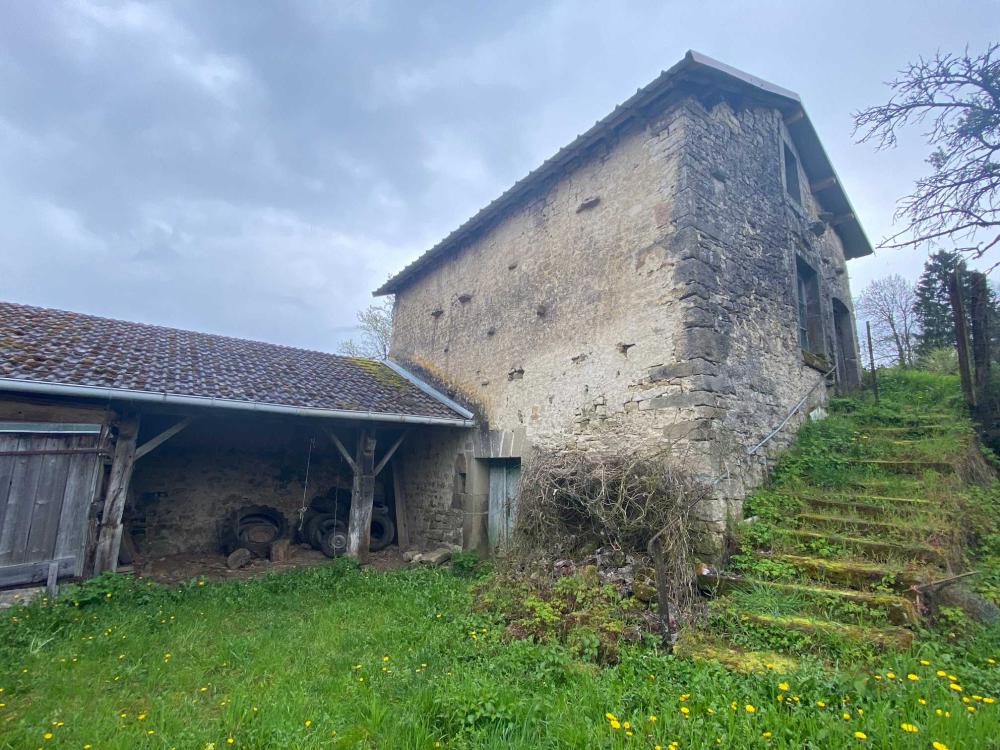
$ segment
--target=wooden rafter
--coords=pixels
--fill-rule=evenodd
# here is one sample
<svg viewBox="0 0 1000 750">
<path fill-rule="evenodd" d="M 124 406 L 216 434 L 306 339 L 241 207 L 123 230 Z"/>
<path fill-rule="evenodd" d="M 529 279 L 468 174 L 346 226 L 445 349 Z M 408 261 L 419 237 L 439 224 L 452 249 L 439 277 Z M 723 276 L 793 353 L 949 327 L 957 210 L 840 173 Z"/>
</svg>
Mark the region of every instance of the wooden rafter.
<svg viewBox="0 0 1000 750">
<path fill-rule="evenodd" d="M 144 443 L 136 449 L 135 453 L 134 460 L 138 460 L 177 434 L 190 425 L 193 420 L 193 417 L 187 417 L 178 422 Z"/>
<path fill-rule="evenodd" d="M 357 464 L 338 437 L 333 431 L 329 431 L 329 435 L 335 445 L 350 467 L 353 473 L 357 473 Z"/>
<path fill-rule="evenodd" d="M 404 431 L 390 447 L 375 467 L 373 475 L 378 476 L 392 457 L 403 441 L 407 434 Z"/>
</svg>

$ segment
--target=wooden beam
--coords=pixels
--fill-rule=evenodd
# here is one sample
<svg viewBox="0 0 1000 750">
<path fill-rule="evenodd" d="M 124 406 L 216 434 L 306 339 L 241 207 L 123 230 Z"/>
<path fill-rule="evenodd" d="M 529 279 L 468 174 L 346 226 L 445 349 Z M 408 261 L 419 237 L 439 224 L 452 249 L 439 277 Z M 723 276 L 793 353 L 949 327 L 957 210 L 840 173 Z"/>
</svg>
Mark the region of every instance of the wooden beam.
<svg viewBox="0 0 1000 750">
<path fill-rule="evenodd" d="M 140 418 L 136 415 L 128 415 L 121 420 L 118 427 L 118 435 L 105 500 L 94 560 L 94 574 L 100 574 L 104 571 L 116 571 L 122 531 L 122 517 L 135 460 L 136 442 Z"/>
<path fill-rule="evenodd" d="M 359 430 L 355 463 L 356 468 L 352 485 L 352 495 L 349 518 L 348 535 L 348 556 L 363 562 L 369 552 L 371 524 L 373 508 L 375 478 L 374 471 L 374 455 L 376 444 L 375 432 L 365 426 Z"/>
<path fill-rule="evenodd" d="M 814 193 L 834 187 L 838 184 L 837 178 L 834 176 L 830 176 L 810 184 L 810 190 Z"/>
<path fill-rule="evenodd" d="M 391 446 L 376 466 L 374 470 L 374 475 L 378 476 L 387 464 L 401 444 L 406 436 L 407 432 L 403 432 Z"/>
<path fill-rule="evenodd" d="M 805 113 L 803 109 L 799 108 L 794 112 L 784 117 L 784 123 L 787 125 L 785 126 L 793 124 L 797 122 L 805 117 Z"/>
<path fill-rule="evenodd" d="M 357 474 L 357 466 L 354 460 L 346 449 L 343 444 L 334 432 L 330 430 L 329 435 L 333 442 L 350 467 L 353 473 Z"/>
<path fill-rule="evenodd" d="M 137 448 L 134 459 L 138 460 L 180 432 L 192 423 L 194 417 L 187 417 L 160 433 Z"/>
<path fill-rule="evenodd" d="M 401 462 L 397 460 L 393 462 L 392 467 L 394 497 L 395 513 L 395 518 L 397 533 L 397 538 L 399 549 L 404 550 L 409 549 L 409 538 L 408 529 L 407 508 L 404 491 L 402 486 L 401 477 L 402 469 Z"/>
</svg>

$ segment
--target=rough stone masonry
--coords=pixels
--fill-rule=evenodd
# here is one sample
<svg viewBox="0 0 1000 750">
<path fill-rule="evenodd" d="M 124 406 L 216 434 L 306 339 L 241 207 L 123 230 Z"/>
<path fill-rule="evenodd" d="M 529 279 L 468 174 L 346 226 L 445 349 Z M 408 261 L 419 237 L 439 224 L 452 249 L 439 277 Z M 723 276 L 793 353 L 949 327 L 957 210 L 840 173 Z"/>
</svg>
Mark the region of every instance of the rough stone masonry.
<svg viewBox="0 0 1000 750">
<path fill-rule="evenodd" d="M 816 155 L 800 153 L 787 108 L 745 86 L 687 81 L 666 93 L 540 180 L 443 253 L 390 281 L 381 291 L 396 293 L 391 357 L 415 369 L 478 410 L 484 429 L 467 441 L 457 439 L 433 461 L 426 447 L 410 471 L 436 475 L 440 490 L 413 494 L 410 503 L 425 503 L 435 525 L 465 522 L 466 547 L 483 543 L 475 519 L 485 514 L 488 464 L 499 456 L 525 457 L 534 447 L 586 450 L 608 444 L 634 446 L 636 450 L 669 448 L 673 456 L 715 486 L 714 500 L 699 508 L 702 556 L 719 557 L 729 525 L 740 514 L 742 498 L 761 480 L 763 462 L 747 454 L 811 391 L 809 403 L 762 453 L 772 457 L 785 447 L 809 409 L 827 398 L 827 387 L 815 387 L 836 364 L 838 382 L 848 387 L 858 379 L 857 347 L 843 240 L 833 218 L 810 187 L 821 177 L 802 168 Z M 457 462 L 464 467 L 462 511 L 448 504 L 459 487 Z M 433 534 L 454 542 L 455 534 L 436 527 Z"/>
</svg>

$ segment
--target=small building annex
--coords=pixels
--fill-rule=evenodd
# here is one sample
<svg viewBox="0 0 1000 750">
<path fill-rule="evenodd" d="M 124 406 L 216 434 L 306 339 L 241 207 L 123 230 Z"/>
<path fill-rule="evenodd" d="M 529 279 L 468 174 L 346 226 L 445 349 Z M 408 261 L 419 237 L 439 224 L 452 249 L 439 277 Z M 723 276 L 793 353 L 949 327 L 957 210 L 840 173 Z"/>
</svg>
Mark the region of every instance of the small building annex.
<svg viewBox="0 0 1000 750">
<path fill-rule="evenodd" d="M 366 552 L 373 509 L 387 518 L 381 542 L 423 545 L 461 540 L 433 507 L 421 508 L 424 498 L 436 499 L 435 488 L 447 485 L 446 507 L 451 505 L 451 474 L 439 478 L 422 471 L 427 445 L 449 445 L 467 432 L 473 415 L 396 365 L 268 344 L 0 302 L 0 586 L 19 585 L 116 569 L 121 558 L 218 551 L 225 545 L 226 525 L 240 508 L 266 506 L 281 513 L 280 535 L 291 538 L 314 497 L 330 499 L 343 514 L 340 539 L 359 557 Z"/>
</svg>

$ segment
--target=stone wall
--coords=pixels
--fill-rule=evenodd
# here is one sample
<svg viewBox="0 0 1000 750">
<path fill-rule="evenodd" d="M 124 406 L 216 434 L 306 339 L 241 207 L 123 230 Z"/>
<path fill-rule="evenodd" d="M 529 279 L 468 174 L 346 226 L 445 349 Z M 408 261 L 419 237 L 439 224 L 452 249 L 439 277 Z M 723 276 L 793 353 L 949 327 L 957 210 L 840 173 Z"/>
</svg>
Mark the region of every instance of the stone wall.
<svg viewBox="0 0 1000 750">
<path fill-rule="evenodd" d="M 309 469 L 307 500 L 337 485 L 350 492 L 351 474 L 332 444 L 316 426 L 258 417 L 246 418 L 204 418 L 195 421 L 190 427 L 137 462 L 129 491 L 135 507 L 126 513 L 142 519 L 147 533 L 140 543 L 140 553 L 152 556 L 219 551 L 219 525 L 230 511 L 248 504 L 268 504 L 283 511 L 291 524 L 296 523 L 303 498 L 309 437 L 316 438 Z M 376 502 L 386 502 L 388 472 L 377 479 Z"/>
<path fill-rule="evenodd" d="M 565 175 L 397 294 L 391 356 L 419 369 L 478 407 L 490 430 L 498 434 L 524 433 L 526 446 L 586 449 L 604 445 L 673 450 L 676 459 L 717 486 L 717 499 L 700 510 L 709 534 L 704 554 L 715 557 L 728 519 L 739 511 L 741 497 L 760 480 L 762 461 L 748 459 L 746 452 L 782 420 L 789 408 L 821 382 L 820 362 L 805 363 L 798 339 L 796 256 L 812 266 L 819 279 L 825 354 L 834 354 L 832 298 L 851 305 L 842 247 L 834 231 L 820 224 L 806 174 L 799 174 L 804 196 L 798 203 L 786 196 L 782 158 L 788 137 L 778 111 L 751 102 L 715 97 L 674 101 L 656 118 L 630 128 L 568 170 Z M 443 505 L 454 456 L 441 455 L 437 491 Z M 771 457 L 786 445 L 802 416 L 763 451 Z M 812 392 L 815 404 L 826 399 L 825 386 Z"/>
</svg>

